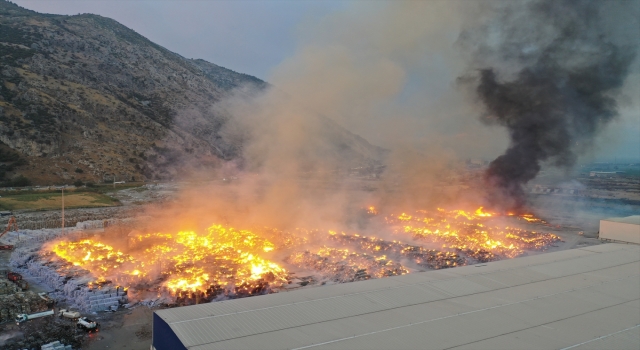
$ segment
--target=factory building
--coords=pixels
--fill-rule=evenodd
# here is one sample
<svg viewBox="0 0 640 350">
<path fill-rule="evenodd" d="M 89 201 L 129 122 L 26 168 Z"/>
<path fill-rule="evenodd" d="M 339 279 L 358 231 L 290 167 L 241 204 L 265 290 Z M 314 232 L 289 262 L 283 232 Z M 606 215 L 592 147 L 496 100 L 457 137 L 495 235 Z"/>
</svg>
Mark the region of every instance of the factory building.
<svg viewBox="0 0 640 350">
<path fill-rule="evenodd" d="M 631 243 L 640 244 L 640 215 L 639 215 L 620 218 L 613 218 L 602 220 L 600 222 L 600 228 L 599 235 L 600 239 L 607 240 Z"/>
<path fill-rule="evenodd" d="M 640 245 L 609 243 L 580 248 L 474 265 L 343 284 L 307 288 L 261 296 L 155 311 L 153 321 L 152 349 L 477 349 L 640 349 Z"/>
<path fill-rule="evenodd" d="M 589 174 L 590 177 L 599 177 L 606 178 L 617 177 L 625 173 L 623 172 L 611 172 L 595 171 L 591 171 Z"/>
</svg>

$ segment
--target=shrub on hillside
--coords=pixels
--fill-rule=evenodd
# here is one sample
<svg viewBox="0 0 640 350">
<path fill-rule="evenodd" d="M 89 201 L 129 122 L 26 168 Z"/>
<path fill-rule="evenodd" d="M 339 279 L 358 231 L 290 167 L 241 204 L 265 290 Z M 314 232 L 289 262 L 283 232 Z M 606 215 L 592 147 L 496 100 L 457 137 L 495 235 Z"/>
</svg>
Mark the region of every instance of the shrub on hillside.
<svg viewBox="0 0 640 350">
<path fill-rule="evenodd" d="M 8 181 L 9 182 L 8 186 L 13 187 L 22 187 L 31 186 L 32 182 L 28 178 L 23 175 L 17 175 L 19 176 L 13 178 L 12 180 Z"/>
</svg>

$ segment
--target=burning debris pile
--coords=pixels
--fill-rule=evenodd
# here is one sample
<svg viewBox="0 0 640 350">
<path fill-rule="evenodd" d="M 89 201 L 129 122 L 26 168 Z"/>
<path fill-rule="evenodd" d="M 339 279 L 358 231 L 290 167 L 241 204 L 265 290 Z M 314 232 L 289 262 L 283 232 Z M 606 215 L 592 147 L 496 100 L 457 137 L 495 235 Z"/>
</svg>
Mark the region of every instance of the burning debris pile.
<svg viewBox="0 0 640 350">
<path fill-rule="evenodd" d="M 544 250 L 561 239 L 557 236 L 549 233 L 541 233 L 510 226 L 491 226 L 490 218 L 497 215 L 484 212 L 479 208 L 476 212 L 471 213 L 460 210 L 447 211 L 439 208 L 436 213 L 431 214 L 424 211 L 418 211 L 414 216 L 403 214 L 386 218 L 389 224 L 402 226 L 398 231 L 410 234 L 417 240 L 432 243 L 441 244 L 443 250 L 453 251 L 466 257 L 471 262 L 485 262 L 507 258 L 512 258 L 522 255 L 527 251 L 537 251 Z M 518 216 L 506 214 L 520 220 L 533 223 L 545 223 L 529 214 Z"/>
<path fill-rule="evenodd" d="M 386 259 L 385 255 L 379 256 L 375 256 L 356 252 L 337 248 L 323 247 L 318 252 L 314 253 L 307 251 L 300 253 L 296 253 L 287 258 L 287 262 L 296 266 L 314 271 L 320 275 L 322 279 L 329 279 L 335 282 L 341 283 L 373 278 L 378 278 L 404 274 L 409 272 L 403 266 L 398 263 Z"/>
<path fill-rule="evenodd" d="M 161 286 L 161 291 L 174 296 L 177 302 L 189 303 L 189 299 L 207 301 L 220 297 L 237 297 L 268 293 L 272 285 L 281 285 L 286 282 L 286 273 L 280 266 L 257 255 L 274 250 L 274 244 L 248 231 L 240 231 L 220 226 L 212 226 L 206 235 L 198 235 L 193 232 L 179 232 L 175 235 L 158 233 L 154 234 L 130 234 L 128 245 L 130 253 L 125 253 L 107 244 L 90 239 L 82 238 L 60 240 L 36 254 L 30 251 L 18 250 L 13 254 L 11 263 L 17 270 L 34 277 L 55 291 L 49 295 L 59 301 L 66 301 L 78 309 L 91 312 L 113 309 L 128 302 L 128 291 L 118 285 L 135 286 L 140 288 Z"/>
<path fill-rule="evenodd" d="M 329 231 L 326 241 L 339 247 L 338 248 L 322 247 L 317 252 L 307 251 L 292 254 L 287 261 L 296 267 L 317 272 L 325 279 L 341 282 L 383 277 L 409 273 L 411 268 L 426 269 L 441 269 L 516 257 L 524 254 L 528 251 L 543 251 L 561 239 L 557 236 L 549 233 L 540 233 L 511 226 L 503 226 L 491 221 L 500 215 L 485 212 L 480 208 L 474 212 L 439 209 L 435 212 L 419 211 L 413 216 L 405 214 L 388 216 L 384 219 L 388 229 L 398 240 L 389 240 L 373 237 Z M 506 214 L 512 220 L 543 224 L 543 221 L 528 214 L 518 216 Z M 408 239 L 435 247 L 435 250 L 416 244 L 402 243 Z M 375 208 L 369 208 L 368 212 L 376 216 Z M 401 265 L 400 260 L 408 266 Z"/>
<path fill-rule="evenodd" d="M 357 235 L 347 235 L 343 233 L 340 235 L 330 233 L 331 239 L 343 245 L 349 245 L 359 247 L 357 248 L 372 254 L 386 254 L 381 256 L 382 259 L 386 259 L 387 255 L 395 257 L 397 259 L 409 259 L 419 266 L 428 269 L 438 269 L 466 265 L 466 260 L 454 252 L 442 251 L 427 248 L 420 246 L 406 244 L 396 241 L 389 241 L 376 238 Z M 408 271 L 403 268 L 406 274 Z"/>
<path fill-rule="evenodd" d="M 355 233 L 299 229 L 290 232 L 267 228 L 244 230 L 215 224 L 202 233 L 184 231 L 173 233 L 144 233 L 133 230 L 128 234 L 126 243 L 109 244 L 98 236 L 61 239 L 46 246 L 36 256 L 16 254 L 16 264 L 25 267 L 29 273 L 40 278 L 57 291 L 53 295 L 59 299 L 74 300 L 77 308 L 93 311 L 102 310 L 126 302 L 127 293 L 118 286 L 139 290 L 153 291 L 158 300 L 165 298 L 180 305 L 269 293 L 292 283 L 291 269 L 312 273 L 304 285 L 311 281 L 339 283 L 398 275 L 426 269 L 441 269 L 520 256 L 527 252 L 545 250 L 561 239 L 557 235 L 518 228 L 523 225 L 545 224 L 542 220 L 529 215 L 502 215 L 484 212 L 481 208 L 473 212 L 439 209 L 433 212 L 419 211 L 414 214 L 390 215 L 381 220 L 374 208 L 370 217 L 386 238 L 366 236 Z"/>
</svg>

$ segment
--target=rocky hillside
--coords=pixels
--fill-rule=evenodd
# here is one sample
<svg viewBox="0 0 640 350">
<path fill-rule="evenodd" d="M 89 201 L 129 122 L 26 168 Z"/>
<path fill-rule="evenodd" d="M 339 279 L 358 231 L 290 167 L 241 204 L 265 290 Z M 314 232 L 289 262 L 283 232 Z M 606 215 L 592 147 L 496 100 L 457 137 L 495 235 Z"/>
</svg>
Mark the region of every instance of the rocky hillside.
<svg viewBox="0 0 640 350">
<path fill-rule="evenodd" d="M 0 182 L 19 176 L 38 184 L 47 184 L 77 181 L 100 181 L 113 178 L 127 180 L 179 178 L 182 169 L 197 167 L 214 167 L 225 161 L 241 157 L 242 144 L 225 140 L 220 130 L 231 117 L 216 112 L 212 107 L 234 89 L 248 85 L 260 89 L 267 88 L 267 84 L 255 77 L 235 72 L 202 60 L 187 59 L 158 45 L 111 19 L 91 14 L 68 16 L 42 14 L 22 8 L 10 2 L 0 1 L 0 148 L 5 156 L 0 161 Z M 326 130 L 336 130 L 329 139 L 336 149 L 359 164 L 370 163 L 381 154 L 380 149 L 328 121 Z"/>
</svg>

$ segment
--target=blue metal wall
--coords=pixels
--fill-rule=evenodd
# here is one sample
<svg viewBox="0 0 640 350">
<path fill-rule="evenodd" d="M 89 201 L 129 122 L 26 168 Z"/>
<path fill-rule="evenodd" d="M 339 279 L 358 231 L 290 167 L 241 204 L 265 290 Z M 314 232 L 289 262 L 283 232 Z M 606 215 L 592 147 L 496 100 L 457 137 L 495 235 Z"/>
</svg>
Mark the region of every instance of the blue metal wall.
<svg viewBox="0 0 640 350">
<path fill-rule="evenodd" d="M 153 315 L 153 329 L 152 344 L 156 350 L 188 350 L 182 343 L 167 323 L 154 312 Z"/>
</svg>

